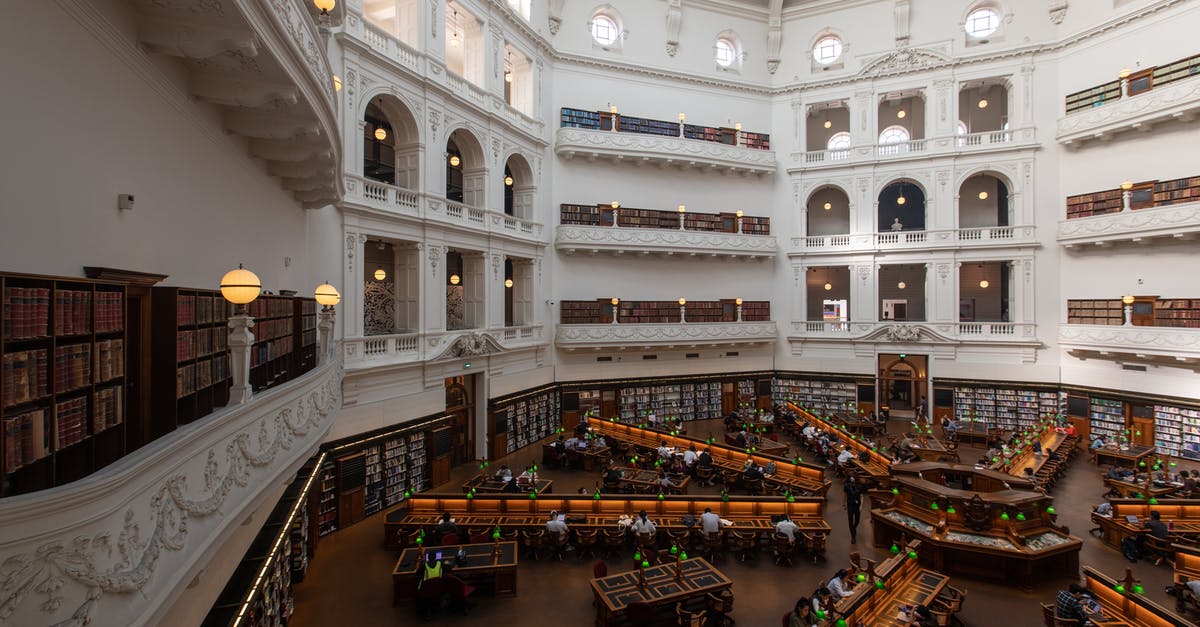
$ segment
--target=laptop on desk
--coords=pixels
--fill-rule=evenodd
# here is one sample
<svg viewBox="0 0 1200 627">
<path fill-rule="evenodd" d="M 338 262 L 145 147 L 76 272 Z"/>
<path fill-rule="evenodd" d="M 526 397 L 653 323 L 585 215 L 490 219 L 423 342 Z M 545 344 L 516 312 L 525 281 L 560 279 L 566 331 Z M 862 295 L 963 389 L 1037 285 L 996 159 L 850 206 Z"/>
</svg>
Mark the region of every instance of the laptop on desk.
<svg viewBox="0 0 1200 627">
<path fill-rule="evenodd" d="M 1130 514 L 1125 516 L 1126 521 L 1131 524 L 1136 525 L 1140 524 L 1139 516 Z"/>
</svg>

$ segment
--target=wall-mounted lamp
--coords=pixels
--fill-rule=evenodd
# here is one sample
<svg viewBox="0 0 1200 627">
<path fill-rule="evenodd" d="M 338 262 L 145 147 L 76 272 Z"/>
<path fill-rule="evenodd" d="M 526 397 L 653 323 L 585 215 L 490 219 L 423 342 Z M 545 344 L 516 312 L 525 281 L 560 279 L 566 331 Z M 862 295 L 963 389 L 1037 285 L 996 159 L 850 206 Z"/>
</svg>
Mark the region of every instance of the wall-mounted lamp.
<svg viewBox="0 0 1200 627">
<path fill-rule="evenodd" d="M 615 306 L 619 305 L 620 300 L 619 299 L 619 298 L 614 297 L 610 299 L 610 304 L 615 307 Z"/>
<path fill-rule="evenodd" d="M 458 285 L 461 281 L 460 276 L 456 274 L 452 274 L 449 278 L 451 285 Z"/>
<path fill-rule="evenodd" d="M 336 75 L 332 75 L 332 80 L 335 92 L 340 92 L 343 86 L 341 78 Z"/>
<path fill-rule="evenodd" d="M 510 83 L 514 82 L 513 81 L 513 73 L 510 71 L 506 71 L 504 76 L 505 82 Z"/>
<path fill-rule="evenodd" d="M 255 300 L 261 292 L 261 282 L 256 275 L 239 264 L 237 268 L 226 273 L 220 281 L 220 290 L 223 297 L 229 302 L 238 306 L 240 310 L 244 310 L 244 306 Z"/>
<path fill-rule="evenodd" d="M 824 210 L 828 211 L 832 209 L 832 204 L 829 202 L 825 202 L 823 206 Z"/>
<path fill-rule="evenodd" d="M 610 207 L 613 209 L 618 209 L 620 206 L 620 202 L 615 200 L 610 203 Z"/>
<path fill-rule="evenodd" d="M 897 118 L 902 119 L 906 117 L 906 111 L 903 109 L 901 109 L 897 111 Z"/>
<path fill-rule="evenodd" d="M 825 291 L 831 291 L 832 287 L 831 283 L 826 282 L 823 287 Z"/>
<path fill-rule="evenodd" d="M 1122 190 L 1127 191 L 1131 190 L 1134 185 L 1132 181 L 1126 181 L 1122 182 L 1120 186 Z"/>
<path fill-rule="evenodd" d="M 737 298 L 736 300 L 735 298 L 735 303 L 737 306 L 741 306 L 743 303 L 743 299 L 739 298 Z"/>
<path fill-rule="evenodd" d="M 682 306 L 686 305 L 686 299 L 684 298 L 679 298 L 677 301 L 680 306 Z"/>
<path fill-rule="evenodd" d="M 313 0 L 314 6 L 320 11 L 322 16 L 327 16 L 329 12 L 333 10 L 336 5 L 336 0 Z"/>
<path fill-rule="evenodd" d="M 1126 295 L 1121 298 L 1123 304 L 1127 305 L 1131 305 L 1136 299 L 1131 295 Z"/>
<path fill-rule="evenodd" d="M 331 307 L 340 303 L 340 294 L 337 289 L 328 283 L 323 283 L 314 290 L 314 297 L 317 303 L 326 307 Z"/>
<path fill-rule="evenodd" d="M 904 281 L 900 281 L 897 285 L 897 288 L 902 290 L 906 288 L 906 284 Z"/>
<path fill-rule="evenodd" d="M 897 205 L 903 205 L 906 203 L 906 199 L 903 195 L 899 195 L 896 201 Z"/>
<path fill-rule="evenodd" d="M 824 121 L 823 126 L 824 128 L 829 129 L 832 127 L 832 122 L 828 119 Z"/>
<path fill-rule="evenodd" d="M 679 206 L 678 204 L 677 211 L 680 213 L 685 213 L 686 209 L 685 205 L 684 204 L 680 204 Z"/>
<path fill-rule="evenodd" d="M 1124 68 L 1120 70 L 1118 75 L 1120 79 L 1127 79 L 1131 74 L 1131 70 L 1127 68 Z"/>
</svg>

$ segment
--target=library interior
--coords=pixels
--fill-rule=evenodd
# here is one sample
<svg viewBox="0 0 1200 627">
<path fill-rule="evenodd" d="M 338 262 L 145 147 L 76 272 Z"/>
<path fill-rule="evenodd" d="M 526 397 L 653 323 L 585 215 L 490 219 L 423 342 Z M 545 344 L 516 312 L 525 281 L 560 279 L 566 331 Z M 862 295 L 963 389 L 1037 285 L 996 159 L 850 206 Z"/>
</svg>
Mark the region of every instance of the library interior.
<svg viewBox="0 0 1200 627">
<path fill-rule="evenodd" d="M 1200 623 L 1200 167 L 1187 160 L 1200 142 L 1200 51 L 1189 44 L 1200 25 L 1200 0 L 48 0 L 7 5 L 0 36 L 35 61 L 0 66 L 5 202 L 0 254 L 0 625 L 319 627 L 334 625 L 517 625 L 552 616 L 569 624 L 607 626 L 901 627 L 1006 625 L 1176 627 Z"/>
</svg>

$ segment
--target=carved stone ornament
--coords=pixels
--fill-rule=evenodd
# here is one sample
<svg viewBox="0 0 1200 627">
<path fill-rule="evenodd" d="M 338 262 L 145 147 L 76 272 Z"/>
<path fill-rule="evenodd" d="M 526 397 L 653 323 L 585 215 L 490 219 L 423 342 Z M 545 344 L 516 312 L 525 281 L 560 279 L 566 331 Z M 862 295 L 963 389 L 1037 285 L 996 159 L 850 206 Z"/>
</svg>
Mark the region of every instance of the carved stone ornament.
<svg viewBox="0 0 1200 627">
<path fill-rule="evenodd" d="M 892 341 L 905 342 L 912 342 L 920 339 L 921 332 L 921 328 L 917 326 L 903 325 L 890 325 L 886 328 L 887 338 Z"/>
<path fill-rule="evenodd" d="M 1065 17 L 1068 7 L 1068 0 L 1050 0 L 1049 13 L 1050 20 L 1053 24 L 1058 25 L 1062 23 Z"/>
<path fill-rule="evenodd" d="M 466 333 L 455 338 L 435 360 L 454 359 L 485 355 L 503 351 L 503 347 L 492 335 L 485 333 Z"/>
<path fill-rule="evenodd" d="M 211 518 L 237 514 L 239 507 L 287 462 L 315 446 L 328 427 L 326 419 L 341 405 L 342 370 L 339 364 L 310 386 L 292 391 L 294 399 L 259 417 L 243 416 L 244 427 L 233 430 L 205 452 L 191 453 L 196 461 L 173 474 L 165 474 L 157 487 L 149 487 L 146 500 L 93 523 L 77 522 L 75 537 L 63 536 L 4 555 L 0 567 L 0 620 L 7 624 L 51 624 L 65 626 L 121 624 L 121 618 L 96 615 L 117 603 L 130 606 L 127 618 L 146 612 L 159 591 L 152 588 L 167 576 L 157 572 L 162 568 L 188 567 L 179 557 L 185 550 L 195 552 L 211 530 Z M 78 604 L 69 615 L 63 615 L 65 602 Z M 37 611 L 45 618 L 34 619 Z"/>
<path fill-rule="evenodd" d="M 878 76 L 903 73 L 926 69 L 949 61 L 950 59 L 944 55 L 928 49 L 916 48 L 902 48 L 882 55 L 864 65 L 863 69 L 859 72 L 859 76 Z"/>
<path fill-rule="evenodd" d="M 969 500 L 963 503 L 963 522 L 969 528 L 976 531 L 981 531 L 989 527 L 991 523 L 990 510 L 990 506 L 984 502 L 980 495 L 976 494 Z"/>
<path fill-rule="evenodd" d="M 428 258 L 430 262 L 432 275 L 436 277 L 436 269 L 440 258 L 442 254 L 441 247 L 436 245 L 430 245 L 428 252 Z"/>
</svg>

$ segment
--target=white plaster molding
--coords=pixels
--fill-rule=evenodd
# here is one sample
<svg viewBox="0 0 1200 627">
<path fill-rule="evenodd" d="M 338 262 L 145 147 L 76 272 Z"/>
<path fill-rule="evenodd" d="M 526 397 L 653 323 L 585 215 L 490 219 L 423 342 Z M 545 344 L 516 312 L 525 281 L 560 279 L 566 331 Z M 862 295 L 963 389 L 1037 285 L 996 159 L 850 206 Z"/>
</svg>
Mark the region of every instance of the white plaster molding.
<svg viewBox="0 0 1200 627">
<path fill-rule="evenodd" d="M 1058 223 L 1057 241 L 1066 248 L 1122 242 L 1143 244 L 1154 238 L 1169 238 L 1174 240 L 1193 239 L 1200 233 L 1200 201 L 1163 207 L 1143 209 L 1064 220 Z"/>
<path fill-rule="evenodd" d="M 568 254 L 602 252 L 612 254 L 631 252 L 732 257 L 773 258 L 777 251 L 777 242 L 774 236 L 682 230 L 566 225 L 562 225 L 556 228 L 555 248 Z"/>
<path fill-rule="evenodd" d="M 789 341 L 801 343 L 814 340 L 879 344 L 898 343 L 917 346 L 928 345 L 1017 345 L 1042 346 L 1036 335 L 1036 325 L 1032 323 L 978 322 L 897 322 L 893 321 L 840 323 L 793 321 Z"/>
<path fill-rule="evenodd" d="M 1117 133 L 1130 130 L 1148 130 L 1154 124 L 1176 120 L 1191 121 L 1200 109 L 1200 79 L 1192 77 L 1138 95 L 1122 97 L 1118 100 L 1059 118 L 1056 137 L 1058 142 L 1072 148 L 1080 147 L 1091 141 L 1109 139 Z"/>
<path fill-rule="evenodd" d="M 901 251 L 946 251 L 1037 247 L 1041 245 L 1037 236 L 1036 226 L 981 227 L 920 231 L 911 231 L 791 237 L 791 249 L 786 253 L 793 258 L 806 255 Z"/>
<path fill-rule="evenodd" d="M 341 361 L 332 361 L 296 381 L 258 395 L 248 404 L 227 408 L 156 441 L 91 476 L 60 487 L 5 499 L 5 507 L 0 510 L 0 526 L 9 540 L 0 541 L 0 621 L 9 625 L 84 625 L 97 620 L 109 625 L 141 625 L 155 622 L 156 616 L 187 583 L 182 578 L 191 570 L 204 566 L 221 544 L 224 536 L 246 516 L 245 510 L 309 456 L 327 432 L 341 402 Z"/>
<path fill-rule="evenodd" d="M 875 164 L 887 164 L 909 161 L 927 161 L 932 158 L 1013 152 L 1029 152 L 1040 148 L 1035 127 L 1023 127 L 1016 129 L 973 133 L 966 136 L 944 136 L 913 140 L 900 144 L 859 146 L 841 150 L 796 151 L 790 154 L 787 172 L 791 174 L 823 169 L 842 168 L 852 165 Z"/>
<path fill-rule="evenodd" d="M 1120 362 L 1136 362 L 1196 370 L 1200 370 L 1200 329 L 1187 328 L 1103 325 L 1059 324 L 1058 342 L 1061 347 L 1077 358 L 1086 359 L 1097 359 Z"/>
<path fill-rule="evenodd" d="M 1068 8 L 1068 0 L 1050 0 L 1048 9 L 1050 22 L 1058 26 L 1063 22 Z"/>
<path fill-rule="evenodd" d="M 576 157 L 591 159 L 597 158 L 643 165 L 652 163 L 661 167 L 694 168 L 715 172 L 763 175 L 774 174 L 776 167 L 776 159 L 774 151 L 738 147 L 712 142 L 674 137 L 592 130 L 566 127 L 557 129 L 555 147 L 556 154 L 568 159 Z"/>
<path fill-rule="evenodd" d="M 569 349 L 616 347 L 658 347 L 712 345 L 742 345 L 772 343 L 776 340 L 776 323 L 769 322 L 715 323 L 621 324 L 558 325 L 555 342 L 558 347 Z"/>
</svg>

